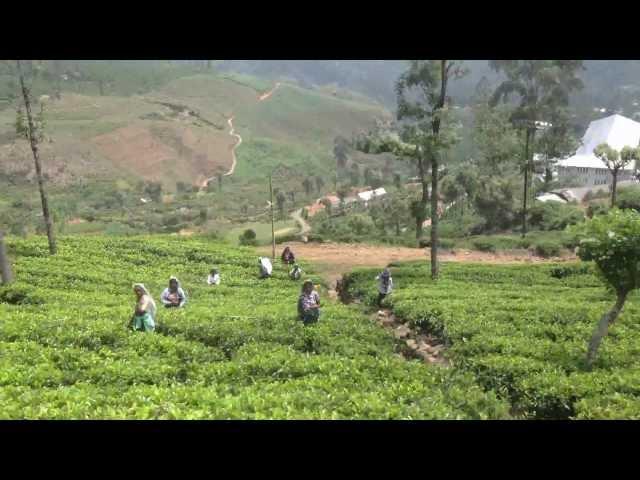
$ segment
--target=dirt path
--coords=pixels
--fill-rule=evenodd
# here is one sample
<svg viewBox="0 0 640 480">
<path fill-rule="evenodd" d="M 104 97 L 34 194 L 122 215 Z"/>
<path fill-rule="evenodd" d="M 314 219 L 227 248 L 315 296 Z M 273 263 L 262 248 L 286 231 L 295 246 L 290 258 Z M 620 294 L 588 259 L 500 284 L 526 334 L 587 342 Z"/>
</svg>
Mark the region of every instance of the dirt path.
<svg viewBox="0 0 640 480">
<path fill-rule="evenodd" d="M 311 227 L 309 223 L 302 217 L 302 213 L 303 209 L 298 210 L 291 213 L 290 217 L 297 222 L 300 228 L 300 233 L 305 239 L 307 234 L 311 231 Z"/>
<path fill-rule="evenodd" d="M 358 267 L 375 267 L 382 268 L 393 262 L 402 261 L 430 260 L 429 252 L 425 249 L 389 246 L 378 246 L 358 244 L 323 243 L 312 243 L 292 242 L 288 244 L 293 250 L 297 258 L 313 263 L 316 267 L 318 272 L 332 285 L 345 274 Z M 455 254 L 445 251 L 440 253 L 440 261 L 475 262 L 483 262 L 495 264 L 524 263 L 541 263 L 551 261 L 564 261 L 575 260 L 575 256 L 566 257 L 547 260 L 533 255 L 529 252 L 524 250 L 520 253 L 492 253 L 464 250 L 458 250 Z M 270 254 L 270 247 L 263 247 L 259 250 Z"/>
<path fill-rule="evenodd" d="M 233 122 L 234 117 L 233 115 L 226 120 L 230 128 L 229 135 L 236 138 L 236 142 L 231 149 L 232 155 L 232 164 L 230 170 L 226 173 L 222 176 L 229 176 L 234 174 L 237 164 L 236 149 L 240 146 L 242 142 L 242 138 L 239 134 L 235 133 Z M 277 89 L 281 85 L 278 81 L 273 88 L 269 91 L 258 96 L 258 102 L 263 101 L 271 97 Z M 217 177 L 216 175 L 205 180 L 201 186 L 201 190 L 205 190 L 210 182 L 215 180 Z"/>
<path fill-rule="evenodd" d="M 280 82 L 277 82 L 273 88 L 269 91 L 265 93 L 264 93 L 258 97 L 258 101 L 263 101 L 271 97 L 276 90 L 281 84 Z"/>
</svg>

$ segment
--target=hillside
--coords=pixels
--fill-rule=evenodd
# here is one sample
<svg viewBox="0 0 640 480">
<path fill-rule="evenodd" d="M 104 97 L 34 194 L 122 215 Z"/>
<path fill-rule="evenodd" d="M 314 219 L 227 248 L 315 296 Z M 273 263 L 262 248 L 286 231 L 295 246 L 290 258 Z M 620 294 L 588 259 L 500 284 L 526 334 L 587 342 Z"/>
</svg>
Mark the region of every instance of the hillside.
<svg viewBox="0 0 640 480">
<path fill-rule="evenodd" d="M 277 264 L 272 279 L 258 280 L 255 252 L 192 239 L 153 237 L 125 239 L 97 237 L 61 238 L 59 255 L 48 257 L 44 240 L 8 240 L 18 282 L 0 289 L 0 398 L 2 419 L 473 419 L 507 417 L 507 405 L 492 392 L 485 393 L 465 375 L 404 360 L 394 353 L 394 339 L 356 309 L 326 300 L 320 323 L 305 328 L 296 318 L 296 303 L 301 285 L 288 279 L 284 268 Z M 156 333 L 135 333 L 126 329 L 135 302 L 131 283 L 144 282 L 156 299 L 171 274 L 180 278 L 190 299 L 184 309 L 159 310 Z M 206 274 L 213 265 L 220 268 L 223 283 L 215 288 L 205 285 Z"/>
<path fill-rule="evenodd" d="M 47 99 L 44 103 L 47 132 L 52 141 L 43 146 L 43 161 L 47 174 L 54 184 L 68 184 L 76 179 L 90 177 L 140 179 L 163 182 L 165 189 L 173 190 L 177 181 L 200 185 L 204 179 L 230 169 L 232 162 L 232 147 L 239 141 L 230 134 L 229 120 L 232 116 L 236 133 L 242 136 L 242 148 L 237 151 L 238 167 L 235 174 L 242 179 L 259 177 L 280 163 L 300 171 L 311 169 L 326 173 L 332 161 L 333 137 L 369 129 L 375 118 L 389 114 L 374 103 L 342 99 L 321 91 L 309 90 L 283 83 L 266 101 L 259 101 L 259 95 L 272 88 L 273 84 L 244 76 L 200 74 L 176 79 L 143 95 L 121 96 L 94 96 L 65 92 L 60 100 Z M 30 152 L 26 141 L 15 140 L 15 110 L 8 108 L 0 111 L 0 174 L 31 174 Z"/>
</svg>

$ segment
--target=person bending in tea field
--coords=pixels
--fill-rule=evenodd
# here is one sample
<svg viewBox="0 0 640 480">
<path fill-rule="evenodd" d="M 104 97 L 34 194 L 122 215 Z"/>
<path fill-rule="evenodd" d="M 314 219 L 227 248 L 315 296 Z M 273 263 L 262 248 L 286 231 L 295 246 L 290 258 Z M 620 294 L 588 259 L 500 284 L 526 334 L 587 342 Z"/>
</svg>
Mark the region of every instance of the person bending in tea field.
<svg viewBox="0 0 640 480">
<path fill-rule="evenodd" d="M 317 322 L 320 315 L 320 303 L 319 294 L 314 289 L 314 285 L 310 280 L 306 280 L 303 285 L 301 294 L 298 301 L 298 309 L 299 319 L 306 325 Z"/>
<path fill-rule="evenodd" d="M 295 264 L 293 268 L 289 273 L 289 277 L 293 280 L 298 280 L 300 279 L 302 274 L 304 273 L 298 264 Z"/>
<path fill-rule="evenodd" d="M 258 261 L 260 269 L 260 278 L 266 278 L 271 277 L 273 269 L 273 267 L 269 258 L 265 257 L 260 257 Z"/>
<path fill-rule="evenodd" d="M 154 331 L 155 327 L 156 305 L 152 297 L 143 284 L 135 284 L 133 288 L 137 299 L 134 315 L 133 314 L 131 325 L 133 330 L 138 331 Z"/>
<path fill-rule="evenodd" d="M 218 270 L 214 268 L 214 269 L 211 270 L 207 280 L 207 284 L 210 285 L 220 285 L 221 281 L 221 278 Z"/>
<path fill-rule="evenodd" d="M 381 274 L 376 277 L 379 282 L 378 288 L 379 292 L 377 302 L 379 308 L 383 299 L 392 291 L 393 287 L 393 281 L 389 271 L 386 267 Z"/>
<path fill-rule="evenodd" d="M 290 265 L 294 263 L 295 261 L 295 256 L 290 248 L 290 247 L 287 246 L 283 251 L 281 256 L 283 263 Z"/>
<path fill-rule="evenodd" d="M 169 287 L 164 290 L 161 296 L 161 300 L 163 304 L 166 308 L 180 308 L 184 306 L 186 302 L 186 295 L 184 291 L 180 286 L 180 283 L 177 278 L 172 276 L 169 282 Z"/>
</svg>

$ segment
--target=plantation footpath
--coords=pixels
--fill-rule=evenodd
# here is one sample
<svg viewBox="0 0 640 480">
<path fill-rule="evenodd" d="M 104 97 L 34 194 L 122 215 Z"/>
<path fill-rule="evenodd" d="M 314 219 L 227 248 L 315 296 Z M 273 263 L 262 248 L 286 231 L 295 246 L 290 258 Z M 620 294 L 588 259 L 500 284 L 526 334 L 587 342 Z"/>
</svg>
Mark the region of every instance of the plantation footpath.
<svg viewBox="0 0 640 480">
<path fill-rule="evenodd" d="M 385 300 L 385 306 L 391 308 L 396 319 L 402 319 L 409 328 L 440 338 L 447 345 L 446 354 L 454 370 L 471 374 L 486 391 L 495 391 L 512 405 L 512 413 L 523 418 L 640 419 L 640 324 L 636 321 L 640 316 L 639 294 L 630 296 L 622 314 L 604 340 L 592 372 L 585 368 L 585 352 L 594 327 L 613 302 L 616 296 L 605 289 L 601 280 L 595 276 L 591 265 L 574 263 L 525 265 L 492 265 L 443 263 L 439 282 L 430 281 L 428 266 L 421 262 L 400 264 L 391 269 L 395 285 L 395 292 Z M 376 294 L 373 279 L 378 270 L 365 269 L 355 272 L 347 278 L 349 293 L 373 305 Z"/>
<path fill-rule="evenodd" d="M 58 255 L 49 257 L 45 239 L 7 239 L 17 282 L 0 289 L 0 415 L 1 419 L 351 419 L 485 419 L 508 418 L 508 403 L 477 385 L 472 374 L 405 361 L 395 354 L 395 339 L 356 308 L 323 300 L 321 322 L 306 328 L 297 319 L 296 305 L 301 283 L 288 280 L 286 268 L 276 263 L 273 279 L 258 280 L 257 254 L 251 249 L 225 246 L 193 237 L 93 237 L 61 237 Z M 143 282 L 157 301 L 171 274 L 179 277 L 190 299 L 184 309 L 159 309 L 156 333 L 137 333 L 127 329 L 135 301 L 132 289 L 133 282 Z M 221 270 L 221 286 L 206 286 L 207 274 L 213 266 Z"/>
</svg>

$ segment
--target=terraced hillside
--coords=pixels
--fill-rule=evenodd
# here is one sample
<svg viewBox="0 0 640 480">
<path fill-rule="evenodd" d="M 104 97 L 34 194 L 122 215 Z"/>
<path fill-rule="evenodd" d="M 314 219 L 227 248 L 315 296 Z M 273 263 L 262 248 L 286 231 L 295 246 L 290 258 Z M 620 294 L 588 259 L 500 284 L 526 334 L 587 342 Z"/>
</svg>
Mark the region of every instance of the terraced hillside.
<svg viewBox="0 0 640 480">
<path fill-rule="evenodd" d="M 0 289 L 0 418 L 34 418 L 110 419 L 114 418 L 173 419 L 255 419 L 315 418 L 436 419 L 507 418 L 506 403 L 481 390 L 467 375 L 403 360 L 394 353 L 394 339 L 356 309 L 325 300 L 320 323 L 305 328 L 296 318 L 296 302 L 300 284 L 289 280 L 284 269 L 277 265 L 273 279 L 257 279 L 257 256 L 253 250 L 227 247 L 202 240 L 161 237 L 107 238 L 98 236 L 60 238 L 60 254 L 49 257 L 44 239 L 21 240 L 9 238 L 10 252 L 15 261 L 16 284 Z M 157 333 L 134 333 L 126 328 L 134 306 L 132 282 L 144 282 L 157 299 L 170 274 L 179 277 L 190 299 L 183 310 L 160 311 Z M 222 283 L 219 287 L 206 287 L 206 274 L 213 265 L 221 269 Z"/>
</svg>

